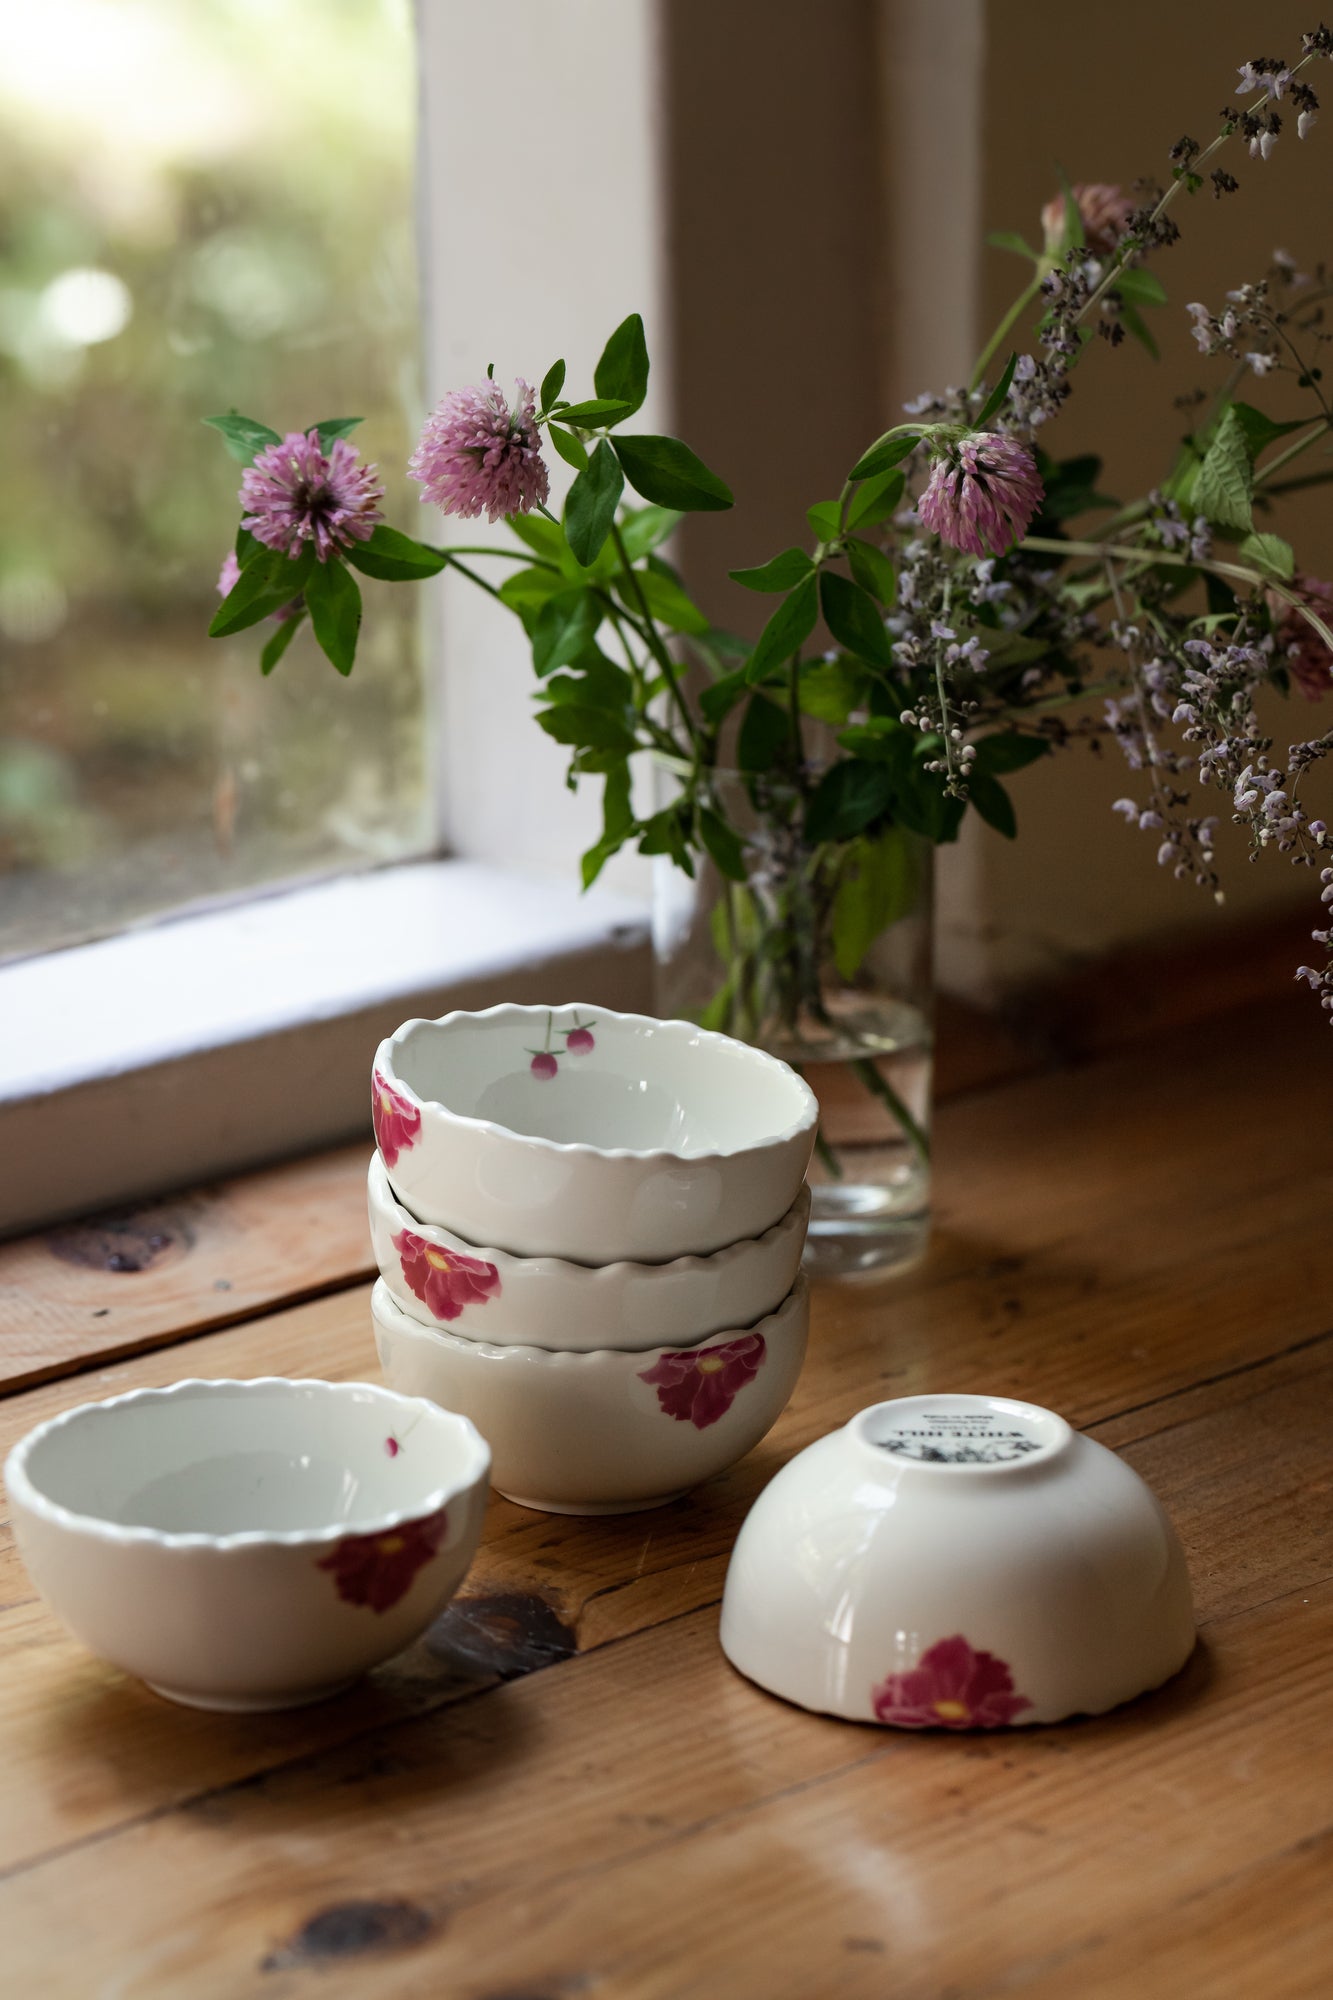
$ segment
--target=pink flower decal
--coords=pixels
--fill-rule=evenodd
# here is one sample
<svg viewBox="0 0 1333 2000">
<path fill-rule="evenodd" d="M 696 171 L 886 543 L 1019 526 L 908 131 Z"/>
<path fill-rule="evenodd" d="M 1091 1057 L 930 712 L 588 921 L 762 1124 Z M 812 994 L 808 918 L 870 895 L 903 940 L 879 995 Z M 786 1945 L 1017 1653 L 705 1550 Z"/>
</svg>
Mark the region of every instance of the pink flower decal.
<svg viewBox="0 0 1333 2000">
<path fill-rule="evenodd" d="M 1010 1668 L 990 1652 L 975 1650 L 963 1636 L 957 1635 L 940 1641 L 924 1653 L 915 1669 L 889 1676 L 871 1692 L 875 1715 L 881 1723 L 908 1728 L 940 1727 L 957 1730 L 1006 1726 L 1033 1703 L 1015 1692 Z"/>
<path fill-rule="evenodd" d="M 438 1553 L 447 1533 L 447 1510 L 442 1508 L 433 1515 L 378 1534 L 346 1537 L 316 1567 L 333 1574 L 340 1599 L 382 1614 L 397 1604 L 408 1592 L 418 1572 Z"/>
<path fill-rule="evenodd" d="M 469 1305 L 481 1305 L 501 1292 L 501 1282 L 494 1263 L 439 1248 L 406 1228 L 392 1238 L 394 1248 L 399 1252 L 403 1275 L 412 1292 L 425 1304 L 437 1320 L 452 1321 Z"/>
<path fill-rule="evenodd" d="M 532 1058 L 530 1069 L 533 1075 L 542 1080 L 549 1080 L 558 1073 L 558 1062 L 556 1057 L 551 1051 L 537 1051 Z"/>
<path fill-rule="evenodd" d="M 419 1135 L 421 1123 L 421 1111 L 389 1085 L 377 1069 L 373 1078 L 372 1111 L 376 1141 L 387 1167 L 395 1167 L 401 1152 L 411 1147 Z"/>
<path fill-rule="evenodd" d="M 595 1046 L 594 1038 L 589 1028 L 580 1026 L 568 1031 L 566 1038 L 566 1049 L 569 1054 L 580 1054 L 590 1052 Z"/>
<path fill-rule="evenodd" d="M 765 1358 L 766 1344 L 763 1335 L 750 1333 L 719 1345 L 665 1353 L 651 1369 L 640 1371 L 640 1379 L 656 1386 L 660 1409 L 677 1420 L 692 1422 L 697 1429 L 706 1429 L 726 1414 L 739 1391 L 755 1378 Z"/>
<path fill-rule="evenodd" d="M 542 1080 L 550 1080 L 558 1074 L 559 1060 L 552 1046 L 553 1039 L 564 1039 L 566 1054 L 583 1055 L 595 1049 L 595 1040 L 589 1024 L 582 1023 L 575 1012 L 573 1028 L 557 1028 L 553 1026 L 553 1014 L 547 1011 L 545 1042 L 541 1049 L 529 1048 L 526 1052 L 531 1056 L 530 1069 L 533 1075 Z"/>
</svg>

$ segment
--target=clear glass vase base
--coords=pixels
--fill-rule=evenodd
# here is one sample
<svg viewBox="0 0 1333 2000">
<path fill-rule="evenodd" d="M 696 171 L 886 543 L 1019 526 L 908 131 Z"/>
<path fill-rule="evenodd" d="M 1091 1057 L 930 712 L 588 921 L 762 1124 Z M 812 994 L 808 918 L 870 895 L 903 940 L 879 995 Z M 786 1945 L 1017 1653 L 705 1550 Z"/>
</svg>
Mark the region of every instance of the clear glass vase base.
<svg viewBox="0 0 1333 2000">
<path fill-rule="evenodd" d="M 804 1263 L 807 1274 L 816 1279 L 870 1278 L 890 1275 L 916 1261 L 925 1253 L 930 1233 L 930 1210 L 919 1198 L 924 1189 L 842 1182 L 815 1186 Z"/>
</svg>

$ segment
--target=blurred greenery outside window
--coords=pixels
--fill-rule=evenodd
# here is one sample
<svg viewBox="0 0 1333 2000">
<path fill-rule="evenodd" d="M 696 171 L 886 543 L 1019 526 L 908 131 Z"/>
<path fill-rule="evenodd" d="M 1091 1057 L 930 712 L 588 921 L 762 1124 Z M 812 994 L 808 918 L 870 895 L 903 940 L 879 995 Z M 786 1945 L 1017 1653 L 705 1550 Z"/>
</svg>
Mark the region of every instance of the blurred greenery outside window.
<svg viewBox="0 0 1333 2000">
<path fill-rule="evenodd" d="M 199 419 L 233 404 L 282 430 L 345 414 L 365 418 L 354 440 L 385 478 L 387 517 L 413 524 L 418 494 L 403 472 L 419 412 L 420 328 L 414 226 L 416 46 L 407 0 L 0 0 L 0 951 L 2 959 L 73 943 L 182 906 L 421 853 L 431 845 L 418 594 L 366 581 L 367 629 L 352 682 L 342 684 L 303 630 L 269 683 L 259 677 L 255 633 L 220 642 L 205 637 L 221 561 L 234 536 L 239 469 Z"/>
</svg>

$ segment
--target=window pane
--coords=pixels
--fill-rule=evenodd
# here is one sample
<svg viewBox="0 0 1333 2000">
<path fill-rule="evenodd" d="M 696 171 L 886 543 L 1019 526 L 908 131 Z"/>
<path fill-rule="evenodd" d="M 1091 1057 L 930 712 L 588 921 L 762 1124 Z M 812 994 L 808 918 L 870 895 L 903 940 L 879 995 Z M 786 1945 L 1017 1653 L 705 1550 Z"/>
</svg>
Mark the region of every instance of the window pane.
<svg viewBox="0 0 1333 2000">
<path fill-rule="evenodd" d="M 0 957 L 66 943 L 193 900 L 418 852 L 427 841 L 418 592 L 366 581 L 366 634 L 352 681 L 343 684 L 303 629 L 268 683 L 257 670 L 262 629 L 222 642 L 206 638 L 220 563 L 235 534 L 240 469 L 200 419 L 233 405 L 281 430 L 349 414 L 366 419 L 354 440 L 381 469 L 389 518 L 413 524 L 418 492 L 403 471 L 417 412 L 419 328 L 413 221 L 416 50 L 407 0 L 0 0 Z"/>
</svg>

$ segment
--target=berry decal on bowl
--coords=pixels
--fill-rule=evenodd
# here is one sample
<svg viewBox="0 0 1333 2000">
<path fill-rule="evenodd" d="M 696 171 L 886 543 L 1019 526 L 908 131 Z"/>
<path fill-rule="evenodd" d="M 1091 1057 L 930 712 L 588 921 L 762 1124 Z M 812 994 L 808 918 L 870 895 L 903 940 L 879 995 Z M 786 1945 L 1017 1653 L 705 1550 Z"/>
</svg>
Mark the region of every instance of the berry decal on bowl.
<svg viewBox="0 0 1333 2000">
<path fill-rule="evenodd" d="M 447 1509 L 442 1508 L 432 1515 L 381 1533 L 344 1538 L 316 1567 L 333 1574 L 340 1599 L 382 1615 L 399 1602 L 408 1592 L 418 1572 L 437 1554 L 447 1534 Z"/>
<path fill-rule="evenodd" d="M 376 1142 L 389 1168 L 396 1166 L 401 1152 L 415 1144 L 421 1128 L 421 1111 L 391 1087 L 381 1073 L 376 1069 L 372 1097 L 372 1113 Z"/>
<path fill-rule="evenodd" d="M 678 1421 L 688 1421 L 701 1431 L 725 1416 L 739 1391 L 755 1378 L 765 1357 L 766 1345 L 762 1334 L 750 1333 L 726 1343 L 664 1354 L 651 1369 L 640 1371 L 640 1379 L 656 1387 L 660 1409 Z"/>
<path fill-rule="evenodd" d="M 574 1024 L 571 1028 L 554 1028 L 552 1012 L 547 1012 L 546 1033 L 543 1048 L 525 1050 L 532 1057 L 530 1068 L 533 1075 L 545 1081 L 557 1076 L 559 1066 L 558 1058 L 552 1047 L 552 1039 L 563 1039 L 566 1054 L 577 1055 L 585 1054 L 595 1049 L 595 1040 L 590 1025 L 581 1023 L 577 1012 L 573 1016 Z"/>
<path fill-rule="evenodd" d="M 502 1290 L 498 1270 L 493 1263 L 441 1248 L 405 1228 L 390 1239 L 400 1256 L 403 1277 L 415 1296 L 423 1302 L 438 1321 L 456 1320 L 468 1305 L 483 1305 Z"/>
<path fill-rule="evenodd" d="M 916 1729 L 938 1727 L 957 1730 L 1006 1726 L 1033 1703 L 1015 1692 L 1009 1666 L 989 1652 L 975 1649 L 959 1634 L 940 1641 L 924 1652 L 916 1668 L 889 1677 L 871 1692 L 875 1716 L 883 1724 Z"/>
</svg>

